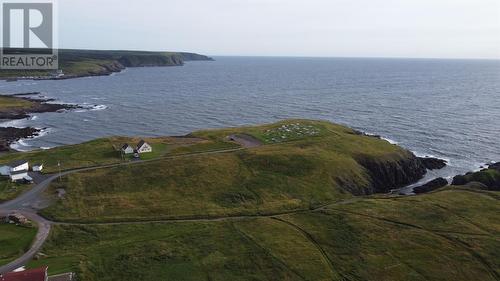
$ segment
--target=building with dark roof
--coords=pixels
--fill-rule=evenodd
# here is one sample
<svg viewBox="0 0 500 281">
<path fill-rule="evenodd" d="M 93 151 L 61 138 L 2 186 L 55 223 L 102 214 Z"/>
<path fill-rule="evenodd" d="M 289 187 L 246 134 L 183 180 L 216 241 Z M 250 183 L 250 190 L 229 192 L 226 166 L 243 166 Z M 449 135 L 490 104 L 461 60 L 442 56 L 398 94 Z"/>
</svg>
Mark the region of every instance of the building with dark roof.
<svg viewBox="0 0 500 281">
<path fill-rule="evenodd" d="M 152 152 L 152 147 L 147 143 L 143 140 L 141 140 L 138 144 L 136 150 L 139 153 L 143 153 Z"/>
<path fill-rule="evenodd" d="M 123 144 L 121 148 L 122 152 L 125 154 L 131 154 L 135 151 L 134 150 L 129 144 Z"/>
</svg>

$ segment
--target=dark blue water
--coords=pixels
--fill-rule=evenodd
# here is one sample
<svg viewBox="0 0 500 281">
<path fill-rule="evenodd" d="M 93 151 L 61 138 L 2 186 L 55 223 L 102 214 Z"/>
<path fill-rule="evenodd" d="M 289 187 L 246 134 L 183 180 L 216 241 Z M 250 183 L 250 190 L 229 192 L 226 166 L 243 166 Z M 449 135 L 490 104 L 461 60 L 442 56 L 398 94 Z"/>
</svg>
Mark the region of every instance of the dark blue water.
<svg viewBox="0 0 500 281">
<path fill-rule="evenodd" d="M 76 143 L 108 135 L 153 136 L 185 134 L 200 129 L 264 123 L 286 118 L 326 119 L 386 137 L 421 155 L 432 155 L 450 160 L 450 167 L 429 176 L 457 174 L 474 169 L 491 160 L 500 161 L 500 61 L 448 60 L 280 58 L 217 58 L 216 62 L 191 62 L 182 67 L 128 69 L 122 73 L 107 77 L 86 78 L 60 81 L 36 81 L 0 82 L 0 92 L 7 93 L 39 91 L 60 101 L 87 105 L 90 109 L 76 112 L 39 114 L 31 120 L 14 121 L 4 125 L 48 127 L 45 136 L 21 142 L 14 147 L 22 150 Z"/>
</svg>

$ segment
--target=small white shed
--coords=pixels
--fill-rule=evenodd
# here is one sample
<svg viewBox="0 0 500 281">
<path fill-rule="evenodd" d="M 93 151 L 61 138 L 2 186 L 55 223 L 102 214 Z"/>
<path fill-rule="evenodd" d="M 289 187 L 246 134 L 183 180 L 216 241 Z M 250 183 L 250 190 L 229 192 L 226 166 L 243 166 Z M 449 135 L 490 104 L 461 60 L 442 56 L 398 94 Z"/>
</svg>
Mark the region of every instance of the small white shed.
<svg viewBox="0 0 500 281">
<path fill-rule="evenodd" d="M 35 164 L 32 166 L 32 170 L 35 172 L 41 172 L 43 169 L 43 164 L 39 163 L 41 164 Z"/>
<path fill-rule="evenodd" d="M 134 151 L 134 149 L 128 144 L 124 144 L 121 149 L 124 154 L 132 154 Z"/>
</svg>

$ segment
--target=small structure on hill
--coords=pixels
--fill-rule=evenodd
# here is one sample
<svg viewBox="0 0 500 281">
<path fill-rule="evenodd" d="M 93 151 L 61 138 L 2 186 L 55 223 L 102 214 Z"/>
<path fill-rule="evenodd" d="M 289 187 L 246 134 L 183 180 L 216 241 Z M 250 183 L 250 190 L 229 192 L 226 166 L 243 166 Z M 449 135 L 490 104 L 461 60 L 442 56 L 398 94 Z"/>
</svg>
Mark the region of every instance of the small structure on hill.
<svg viewBox="0 0 500 281">
<path fill-rule="evenodd" d="M 141 140 L 137 146 L 136 150 L 138 154 L 143 153 L 145 153 L 152 152 L 152 146 L 147 143 L 143 140 Z"/>
<path fill-rule="evenodd" d="M 41 172 L 43 169 L 43 164 L 39 163 L 36 163 L 38 164 L 34 164 L 32 167 L 32 170 L 35 172 Z"/>
<path fill-rule="evenodd" d="M 134 149 L 128 144 L 127 143 L 122 145 L 121 150 L 124 154 L 130 154 L 134 153 Z"/>
<path fill-rule="evenodd" d="M 13 172 L 24 171 L 29 169 L 29 162 L 26 160 L 18 160 L 11 162 L 8 166 L 10 167 L 10 171 Z"/>
<path fill-rule="evenodd" d="M 27 160 L 17 160 L 12 162 L 7 165 L 0 167 L 0 174 L 4 176 L 10 176 L 14 173 L 27 172 L 29 169 L 29 164 Z"/>
<path fill-rule="evenodd" d="M 71 273 L 67 273 L 50 276 L 48 277 L 48 281 L 72 281 L 76 280 L 76 276 L 74 273 L 70 272 Z"/>
<path fill-rule="evenodd" d="M 6 176 L 10 176 L 9 177 L 12 182 L 18 182 L 22 181 L 27 182 L 32 182 L 33 180 L 28 174 L 29 166 L 29 162 L 26 160 L 17 160 L 12 162 L 7 165 L 0 167 L 0 175 Z"/>
<path fill-rule="evenodd" d="M 39 268 L 33 269 L 32 269 L 16 272 L 10 272 L 3 275 L 0 275 L 0 281 L 47 281 L 48 279 L 47 271 L 48 267 L 47 266 Z"/>
<path fill-rule="evenodd" d="M 13 223 L 18 224 L 25 225 L 29 223 L 29 220 L 24 216 L 18 213 L 11 213 L 6 217 L 6 221 L 9 223 Z"/>
<path fill-rule="evenodd" d="M 32 180 L 32 179 L 28 174 L 28 170 L 23 170 L 21 171 L 17 171 L 11 172 L 9 176 L 11 181 L 13 182 L 17 182 L 24 181 L 31 182 Z"/>
</svg>

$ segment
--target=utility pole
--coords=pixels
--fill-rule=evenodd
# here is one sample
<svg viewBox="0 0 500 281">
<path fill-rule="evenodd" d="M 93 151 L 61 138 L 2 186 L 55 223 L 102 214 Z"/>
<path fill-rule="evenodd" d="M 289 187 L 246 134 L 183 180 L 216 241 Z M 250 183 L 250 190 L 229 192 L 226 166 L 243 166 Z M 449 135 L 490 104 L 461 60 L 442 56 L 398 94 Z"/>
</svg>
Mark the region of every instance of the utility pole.
<svg viewBox="0 0 500 281">
<path fill-rule="evenodd" d="M 59 169 L 59 182 L 61 182 L 61 167 L 59 159 L 57 164 Z"/>
</svg>

